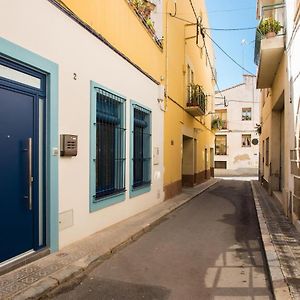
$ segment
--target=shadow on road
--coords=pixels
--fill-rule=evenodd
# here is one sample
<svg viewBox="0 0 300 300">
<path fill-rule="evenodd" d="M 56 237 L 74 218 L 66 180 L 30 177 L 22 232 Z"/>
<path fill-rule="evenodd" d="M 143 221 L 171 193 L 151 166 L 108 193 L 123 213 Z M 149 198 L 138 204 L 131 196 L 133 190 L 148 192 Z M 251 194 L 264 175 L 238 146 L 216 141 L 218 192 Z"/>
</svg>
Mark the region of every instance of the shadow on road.
<svg viewBox="0 0 300 300">
<path fill-rule="evenodd" d="M 266 279 L 263 257 L 260 244 L 260 235 L 250 186 L 250 182 L 225 180 L 220 182 L 206 192 L 198 196 L 180 209 L 173 213 L 162 223 L 136 241 L 117 253 L 94 270 L 78 285 L 55 296 L 54 299 L 116 299 L 152 299 L 163 300 L 167 299 L 194 300 L 263 300 L 272 299 Z"/>
</svg>

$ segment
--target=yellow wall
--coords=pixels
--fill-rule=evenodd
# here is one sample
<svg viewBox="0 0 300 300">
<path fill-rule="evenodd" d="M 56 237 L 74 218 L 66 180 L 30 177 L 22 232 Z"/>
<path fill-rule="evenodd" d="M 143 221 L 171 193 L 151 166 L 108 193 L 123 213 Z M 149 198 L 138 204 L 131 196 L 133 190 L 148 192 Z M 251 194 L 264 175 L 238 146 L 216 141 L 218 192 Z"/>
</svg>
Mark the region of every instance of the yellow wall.
<svg viewBox="0 0 300 300">
<path fill-rule="evenodd" d="M 103 36 L 114 46 L 147 73 L 153 77 L 164 86 L 166 91 L 164 122 L 165 126 L 164 147 L 164 186 L 180 181 L 182 176 L 182 143 L 183 133 L 189 132 L 192 137 L 198 140 L 197 145 L 197 161 L 195 174 L 205 170 L 204 153 L 206 147 L 208 152 L 208 160 L 207 165 L 209 169 L 212 164 L 210 160 L 210 148 L 214 146 L 214 133 L 210 131 L 211 115 L 196 119 L 184 111 L 186 104 L 187 76 L 187 63 L 191 66 L 194 72 L 194 83 L 202 86 L 206 94 L 214 96 L 214 84 L 211 69 L 208 62 L 201 34 L 199 37 L 199 43 L 197 47 L 195 39 L 186 40 L 186 38 L 196 34 L 196 26 L 185 26 L 189 24 L 169 15 L 175 11 L 174 0 L 163 0 L 162 19 L 164 36 L 163 49 L 159 47 L 126 0 L 56 0 L 62 2 L 78 16 Z M 192 22 L 196 22 L 194 14 L 189 0 L 177 1 L 177 16 Z M 203 26 L 208 27 L 207 15 L 204 0 L 194 0 L 193 2 L 197 15 L 203 16 Z M 210 40 L 206 37 L 206 42 L 211 62 L 214 65 L 214 54 Z M 212 110 L 213 96 L 208 96 L 207 112 Z"/>
<path fill-rule="evenodd" d="M 210 167 L 210 147 L 214 147 L 214 133 L 210 131 L 211 115 L 204 117 L 205 125 L 200 124 L 200 118 L 197 120 L 184 111 L 186 104 L 187 74 L 187 63 L 191 66 L 194 72 L 194 83 L 202 86 L 206 94 L 210 95 L 214 95 L 214 86 L 211 69 L 207 60 L 204 47 L 201 56 L 201 50 L 196 44 L 196 39 L 185 39 L 196 34 L 196 26 L 185 26 L 187 23 L 174 17 L 172 17 L 167 13 L 165 24 L 165 61 L 167 65 L 165 80 L 166 89 L 168 98 L 167 98 L 165 118 L 165 138 L 164 143 L 165 153 L 164 160 L 165 168 L 164 185 L 167 186 L 177 181 L 181 181 L 182 173 L 181 159 L 182 157 L 182 137 L 183 133 L 197 139 L 197 169 L 194 173 L 199 173 L 204 170 L 204 152 L 206 147 L 208 151 L 208 170 Z M 188 0 L 177 1 L 177 13 L 179 17 L 195 23 L 195 17 Z M 195 7 L 196 13 L 202 16 L 207 16 L 204 1 L 200 0 L 198 1 L 193 1 Z M 214 66 L 214 55 L 210 41 L 206 37 L 206 42 L 211 62 Z M 174 2 L 170 0 L 166 11 L 174 13 Z M 208 97 L 207 112 L 212 110 L 212 96 Z M 203 43 L 201 35 L 199 35 L 199 46 L 203 48 Z M 207 27 L 208 23 L 207 19 L 203 17 L 203 25 Z"/>
<path fill-rule="evenodd" d="M 126 0 L 62 0 L 57 2 L 62 2 L 68 6 L 73 12 L 110 42 L 115 47 L 129 58 L 146 72 L 159 81 L 163 73 L 163 54 L 162 50 L 155 42 L 152 35 L 147 31 L 142 23 Z"/>
<path fill-rule="evenodd" d="M 287 57 L 283 56 L 279 66 L 276 73 L 272 86 L 272 88 L 261 90 L 260 96 L 261 98 L 261 111 L 262 133 L 260 137 L 260 148 L 261 162 L 260 168 L 261 176 L 264 176 L 264 178 L 270 185 L 270 190 L 274 188 L 274 178 L 272 184 L 272 179 L 270 175 L 271 171 L 273 175 L 280 172 L 280 151 L 276 150 L 274 146 L 279 146 L 278 143 L 280 143 L 280 130 L 276 127 L 280 122 L 278 111 L 277 107 L 280 100 L 285 102 L 284 97 L 284 92 L 286 85 L 286 58 Z M 269 147 L 269 161 L 272 166 L 272 170 L 270 170 L 270 165 L 266 165 L 266 140 L 268 137 L 270 142 Z M 286 179 L 285 184 L 287 184 L 288 172 L 287 174 L 287 168 L 284 170 Z M 264 164 L 262 164 L 262 158 L 263 154 L 265 158 Z M 263 140 L 265 144 L 264 153 L 262 153 L 263 147 Z M 286 154 L 289 153 L 289 149 L 286 147 Z"/>
</svg>

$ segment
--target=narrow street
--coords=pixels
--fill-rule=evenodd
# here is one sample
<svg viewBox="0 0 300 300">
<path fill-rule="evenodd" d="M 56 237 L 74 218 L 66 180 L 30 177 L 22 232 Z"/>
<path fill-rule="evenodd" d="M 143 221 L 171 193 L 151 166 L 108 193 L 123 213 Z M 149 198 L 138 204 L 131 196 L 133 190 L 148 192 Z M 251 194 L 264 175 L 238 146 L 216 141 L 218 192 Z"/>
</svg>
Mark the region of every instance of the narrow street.
<svg viewBox="0 0 300 300">
<path fill-rule="evenodd" d="M 249 182 L 245 181 L 223 180 L 169 216 L 166 220 L 144 235 L 139 239 L 105 261 L 86 276 L 80 284 L 61 288 L 59 295 L 51 296 L 56 299 L 203 299 L 250 299 L 257 300 L 272 299 L 266 278 L 265 264 L 260 243 L 260 235 Z"/>
</svg>

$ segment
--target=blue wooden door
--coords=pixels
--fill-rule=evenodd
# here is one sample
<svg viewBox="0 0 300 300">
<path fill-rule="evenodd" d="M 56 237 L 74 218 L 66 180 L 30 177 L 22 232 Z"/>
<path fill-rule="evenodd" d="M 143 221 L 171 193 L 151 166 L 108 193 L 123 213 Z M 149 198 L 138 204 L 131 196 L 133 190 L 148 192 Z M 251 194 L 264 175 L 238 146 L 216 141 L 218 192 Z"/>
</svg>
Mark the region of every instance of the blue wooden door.
<svg viewBox="0 0 300 300">
<path fill-rule="evenodd" d="M 39 99 L 35 92 L 31 92 L 27 88 L 22 89 L 22 85 L 10 84 L 6 85 L 0 82 L 0 191 L 0 263 L 37 248 L 37 230 L 36 226 L 39 217 L 38 208 L 38 180 L 37 171 L 39 167 L 38 152 L 38 111 L 37 107 Z"/>
</svg>

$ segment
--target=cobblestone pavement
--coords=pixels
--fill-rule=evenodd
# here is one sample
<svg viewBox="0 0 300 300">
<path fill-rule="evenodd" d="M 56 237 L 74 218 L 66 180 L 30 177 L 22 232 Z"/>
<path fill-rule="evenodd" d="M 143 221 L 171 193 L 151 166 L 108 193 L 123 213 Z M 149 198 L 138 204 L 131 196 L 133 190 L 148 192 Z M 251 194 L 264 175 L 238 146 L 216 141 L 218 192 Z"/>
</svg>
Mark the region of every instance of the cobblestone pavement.
<svg viewBox="0 0 300 300">
<path fill-rule="evenodd" d="M 296 228 L 291 224 L 273 198 L 269 196 L 267 192 L 260 186 L 259 182 L 253 182 L 258 195 L 259 202 L 268 228 L 271 239 L 277 254 L 282 272 L 290 290 L 290 293 L 293 299 L 300 299 L 300 235 Z"/>
</svg>

